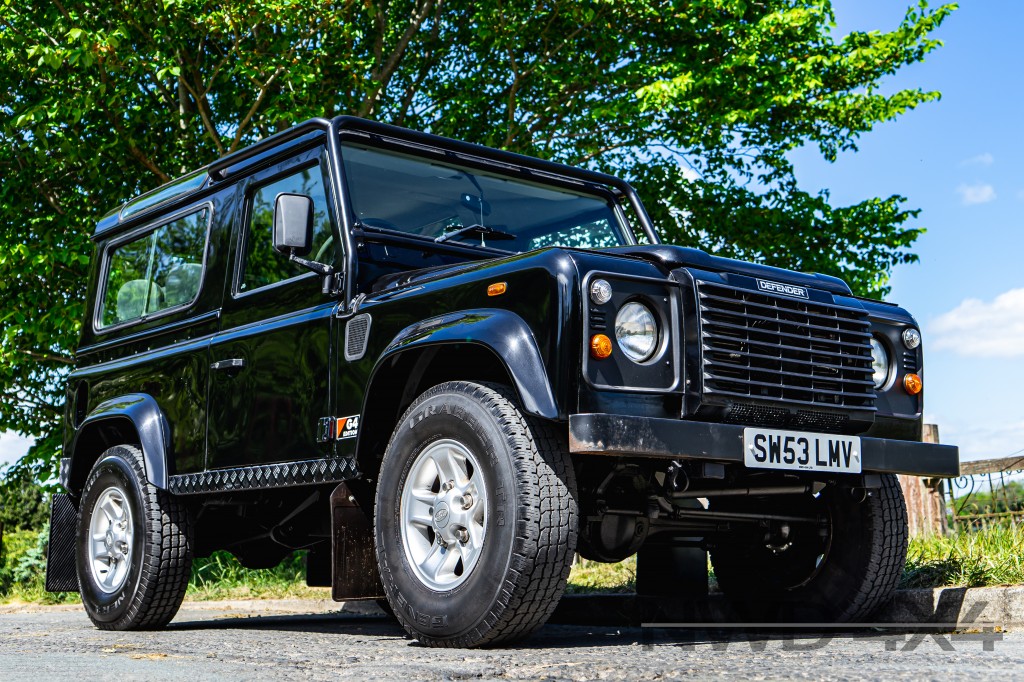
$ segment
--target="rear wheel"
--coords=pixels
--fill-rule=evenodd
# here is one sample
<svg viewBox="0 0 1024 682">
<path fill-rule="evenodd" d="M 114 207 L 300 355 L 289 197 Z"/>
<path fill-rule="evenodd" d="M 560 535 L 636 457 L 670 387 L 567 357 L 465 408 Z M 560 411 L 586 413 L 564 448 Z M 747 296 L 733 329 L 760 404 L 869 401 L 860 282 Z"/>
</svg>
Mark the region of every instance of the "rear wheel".
<svg viewBox="0 0 1024 682">
<path fill-rule="evenodd" d="M 173 496 L 147 482 L 141 450 L 131 445 L 118 445 L 105 451 L 91 470 L 83 491 L 78 521 L 77 569 L 82 600 L 87 614 L 98 628 L 110 630 L 150 629 L 164 626 L 174 617 L 185 594 L 191 570 L 191 538 L 186 509 Z"/>
<path fill-rule="evenodd" d="M 711 509 L 822 518 L 824 525 L 793 523 L 785 537 L 764 541 L 720 545 L 711 549 L 710 556 L 719 587 L 746 617 L 758 619 L 845 622 L 855 622 L 867 617 L 891 596 L 897 585 L 905 563 L 908 541 L 906 506 L 896 476 L 885 474 L 880 488 L 866 491 L 828 486 L 817 495 L 783 496 L 712 501 Z"/>
<path fill-rule="evenodd" d="M 470 647 L 509 642 L 527 635 L 546 620 L 562 595 L 574 555 L 577 533 L 577 509 L 575 480 L 564 437 L 549 426 L 524 417 L 506 388 L 464 382 L 451 382 L 436 386 L 419 397 L 400 420 L 384 457 L 376 495 L 375 526 L 376 551 L 384 589 L 398 619 L 412 636 L 430 646 Z"/>
</svg>

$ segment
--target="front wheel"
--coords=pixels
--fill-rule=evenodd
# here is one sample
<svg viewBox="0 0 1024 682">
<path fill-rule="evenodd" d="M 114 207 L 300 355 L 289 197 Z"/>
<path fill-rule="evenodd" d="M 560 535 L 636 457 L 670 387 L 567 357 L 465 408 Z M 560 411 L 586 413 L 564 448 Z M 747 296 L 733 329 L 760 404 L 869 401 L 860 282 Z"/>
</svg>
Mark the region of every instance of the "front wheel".
<svg viewBox="0 0 1024 682">
<path fill-rule="evenodd" d="M 772 541 L 724 543 L 712 548 L 709 555 L 720 588 L 746 618 L 761 620 L 856 622 L 870 616 L 895 590 L 903 570 L 908 546 L 907 511 L 896 475 L 883 474 L 880 488 L 868 490 L 828 486 L 817 495 L 775 496 L 768 498 L 726 498 L 711 501 L 712 510 L 817 517 L 821 525 L 794 524 L 784 539 Z"/>
<path fill-rule="evenodd" d="M 186 509 L 170 494 L 147 481 L 142 452 L 133 445 L 117 445 L 104 452 L 93 467 L 83 490 L 78 521 L 77 569 L 81 596 L 87 615 L 98 628 L 110 631 L 160 628 L 171 620 L 180 606 L 189 580 L 191 564 L 191 538 Z"/>
<path fill-rule="evenodd" d="M 564 437 L 551 427 L 523 416 L 507 389 L 466 382 L 449 382 L 422 393 L 399 421 L 383 460 L 376 495 L 375 524 L 376 551 L 385 592 L 398 620 L 413 637 L 430 646 L 469 647 L 505 643 L 528 635 L 548 618 L 563 593 L 574 554 L 577 535 L 577 510 L 575 478 Z"/>
</svg>

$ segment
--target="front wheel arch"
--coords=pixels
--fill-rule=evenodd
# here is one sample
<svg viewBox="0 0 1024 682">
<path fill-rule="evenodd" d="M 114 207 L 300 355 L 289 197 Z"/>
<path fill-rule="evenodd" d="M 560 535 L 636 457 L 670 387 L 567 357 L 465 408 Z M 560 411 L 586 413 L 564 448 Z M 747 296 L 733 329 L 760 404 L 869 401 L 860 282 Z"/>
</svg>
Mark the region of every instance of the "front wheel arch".
<svg viewBox="0 0 1024 682">
<path fill-rule="evenodd" d="M 482 343 L 470 341 L 461 343 L 441 343 L 415 347 L 388 355 L 377 363 L 369 381 L 364 399 L 356 455 L 361 470 L 368 474 L 378 472 L 385 448 L 399 418 L 418 396 L 432 386 L 448 381 L 469 381 L 507 386 L 522 403 L 522 394 L 514 388 L 515 384 L 507 366 L 492 348 Z"/>
</svg>

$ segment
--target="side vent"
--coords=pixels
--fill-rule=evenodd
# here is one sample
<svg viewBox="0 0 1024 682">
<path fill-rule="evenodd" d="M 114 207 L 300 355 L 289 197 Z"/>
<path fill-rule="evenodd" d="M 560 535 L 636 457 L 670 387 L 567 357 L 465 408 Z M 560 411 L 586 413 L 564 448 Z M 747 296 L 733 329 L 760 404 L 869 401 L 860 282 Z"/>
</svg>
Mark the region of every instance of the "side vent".
<svg viewBox="0 0 1024 682">
<path fill-rule="evenodd" d="M 346 326 L 345 359 L 350 362 L 360 360 L 365 356 L 371 323 L 371 316 L 365 313 L 357 315 L 348 321 Z"/>
</svg>

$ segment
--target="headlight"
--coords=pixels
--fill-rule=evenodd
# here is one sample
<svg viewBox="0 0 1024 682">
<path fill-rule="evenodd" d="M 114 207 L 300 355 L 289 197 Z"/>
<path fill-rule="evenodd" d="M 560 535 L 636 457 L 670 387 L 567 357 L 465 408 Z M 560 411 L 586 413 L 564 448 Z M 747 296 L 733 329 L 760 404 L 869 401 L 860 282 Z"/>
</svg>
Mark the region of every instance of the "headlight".
<svg viewBox="0 0 1024 682">
<path fill-rule="evenodd" d="M 645 305 L 635 302 L 626 303 L 618 312 L 615 321 L 615 334 L 617 342 L 627 357 L 638 363 L 648 360 L 655 354 L 658 343 L 658 332 L 656 320 L 653 314 Z"/>
<path fill-rule="evenodd" d="M 890 372 L 890 362 L 888 354 L 883 345 L 878 339 L 872 337 L 871 341 L 873 378 L 874 386 L 877 389 L 885 385 L 888 380 Z"/>
</svg>

